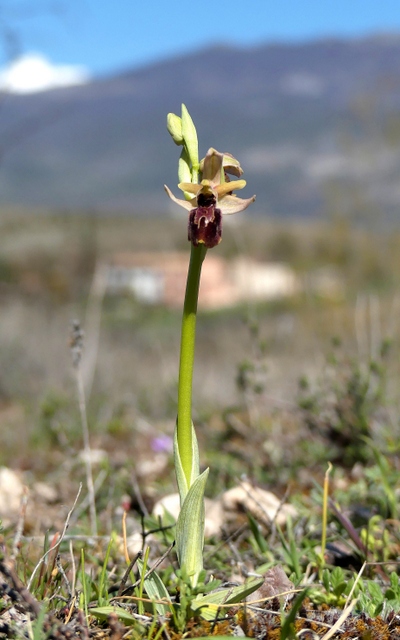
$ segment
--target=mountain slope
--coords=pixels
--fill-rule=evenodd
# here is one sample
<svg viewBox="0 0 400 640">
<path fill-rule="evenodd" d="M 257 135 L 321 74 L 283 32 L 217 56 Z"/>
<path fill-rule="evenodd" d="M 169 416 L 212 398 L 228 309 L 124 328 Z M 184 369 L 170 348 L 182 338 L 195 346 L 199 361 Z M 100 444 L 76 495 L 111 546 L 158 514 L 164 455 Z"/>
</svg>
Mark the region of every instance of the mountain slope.
<svg viewBox="0 0 400 640">
<path fill-rule="evenodd" d="M 165 128 L 167 111 L 179 112 L 181 102 L 185 102 L 196 122 L 204 155 L 209 145 L 232 152 L 241 160 L 248 183 L 245 196 L 258 193 L 254 213 L 281 215 L 319 215 L 326 209 L 326 189 L 346 187 L 351 193 L 361 190 L 368 207 L 378 209 L 393 217 L 397 212 L 400 151 L 396 137 L 400 98 L 400 36 L 381 37 L 350 41 L 332 40 L 293 45 L 277 44 L 242 50 L 231 47 L 215 47 L 85 85 L 25 96 L 3 96 L 0 109 L 0 204 L 12 203 L 68 209 L 80 208 L 108 212 L 158 213 L 171 209 L 162 189 L 163 182 L 175 186 L 178 151 L 171 142 Z"/>
</svg>

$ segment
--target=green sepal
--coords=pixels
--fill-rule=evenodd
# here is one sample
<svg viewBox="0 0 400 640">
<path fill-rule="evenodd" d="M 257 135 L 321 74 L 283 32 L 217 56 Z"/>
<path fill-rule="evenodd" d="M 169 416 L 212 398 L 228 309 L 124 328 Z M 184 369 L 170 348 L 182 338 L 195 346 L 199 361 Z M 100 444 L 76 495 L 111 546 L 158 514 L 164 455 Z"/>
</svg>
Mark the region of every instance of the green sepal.
<svg viewBox="0 0 400 640">
<path fill-rule="evenodd" d="M 189 157 L 187 151 L 184 146 L 179 157 L 178 166 L 178 176 L 179 182 L 191 182 L 192 176 L 190 166 L 190 162 Z M 191 198 L 193 196 L 190 194 Z"/>
<path fill-rule="evenodd" d="M 154 570 L 148 578 L 144 578 L 144 587 L 146 592 L 150 599 L 158 601 L 163 600 L 168 602 L 172 602 L 170 596 L 166 588 L 159 575 Z M 160 602 L 155 602 L 155 607 L 158 615 L 165 615 L 169 610 L 168 604 L 163 604 Z M 144 568 L 143 560 L 137 559 L 137 563 L 141 576 Z"/>
<path fill-rule="evenodd" d="M 176 525 L 176 545 L 179 564 L 183 568 L 190 579 L 193 586 L 196 586 L 199 574 L 203 568 L 204 525 L 205 518 L 204 497 L 205 486 L 209 471 L 207 468 L 203 473 L 196 478 L 188 491 L 183 503 Z"/>
<path fill-rule="evenodd" d="M 191 607 L 193 611 L 200 609 L 200 615 L 205 619 L 210 621 L 215 619 L 218 612 L 218 608 L 223 604 L 233 604 L 241 602 L 263 584 L 264 578 L 262 576 L 249 579 L 242 585 L 236 587 L 223 589 L 207 594 L 203 596 L 199 596 L 191 602 Z"/>
<path fill-rule="evenodd" d="M 190 161 L 186 147 L 184 146 L 181 152 L 178 163 L 178 173 L 179 183 L 183 182 L 188 183 L 192 183 L 192 172 L 190 166 Z M 184 193 L 185 199 L 190 201 L 193 197 L 193 194 L 185 191 Z"/>
<path fill-rule="evenodd" d="M 186 146 L 191 164 L 193 168 L 197 172 L 199 168 L 198 145 L 198 141 L 196 129 L 192 119 L 185 105 L 182 103 L 182 134 L 184 142 Z"/>
<path fill-rule="evenodd" d="M 175 428 L 173 449 L 174 451 L 174 461 L 181 507 L 182 507 L 189 490 L 186 477 L 181 460 L 178 443 L 177 432 L 177 424 Z M 192 435 L 191 472 L 190 485 L 191 487 L 193 483 L 199 475 L 200 462 L 199 461 L 199 452 L 196 434 L 193 424 L 191 425 L 192 431 Z"/>
</svg>

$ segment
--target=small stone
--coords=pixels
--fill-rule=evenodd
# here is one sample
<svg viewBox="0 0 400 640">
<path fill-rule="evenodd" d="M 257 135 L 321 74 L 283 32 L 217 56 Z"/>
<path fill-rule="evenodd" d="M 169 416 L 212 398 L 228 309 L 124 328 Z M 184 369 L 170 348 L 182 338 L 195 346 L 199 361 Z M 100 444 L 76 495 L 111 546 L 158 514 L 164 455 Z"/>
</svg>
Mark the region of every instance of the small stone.
<svg viewBox="0 0 400 640">
<path fill-rule="evenodd" d="M 153 510 L 153 516 L 163 518 L 167 513 L 176 521 L 179 515 L 180 509 L 180 499 L 178 493 L 174 493 L 165 496 L 155 503 Z"/>
<path fill-rule="evenodd" d="M 286 503 L 282 504 L 278 497 L 273 493 L 251 485 L 249 482 L 244 482 L 240 485 L 229 490 L 223 494 L 221 500 L 227 519 L 232 520 L 240 513 L 244 513 L 248 512 L 256 519 L 264 524 L 272 524 L 275 520 L 279 526 L 283 526 L 289 517 L 295 517 L 298 513 L 293 506 Z"/>
<path fill-rule="evenodd" d="M 222 505 L 220 500 L 213 500 L 206 498 L 205 501 L 205 537 L 212 537 L 220 535 L 222 527 L 224 523 L 224 513 Z"/>
<path fill-rule="evenodd" d="M 205 498 L 205 537 L 209 538 L 218 535 L 223 524 L 223 510 L 220 501 Z M 153 514 L 154 516 L 163 518 L 166 513 L 171 515 L 176 522 L 180 511 L 180 500 L 178 492 L 165 496 L 156 503 L 153 509 Z"/>
<path fill-rule="evenodd" d="M 246 634 L 245 633 L 243 629 L 238 625 L 236 625 L 233 630 L 233 636 L 236 637 L 245 637 Z"/>
<path fill-rule="evenodd" d="M 135 532 L 128 536 L 126 541 L 127 547 L 130 557 L 134 556 L 142 550 L 143 546 L 143 535 L 139 532 Z"/>
<path fill-rule="evenodd" d="M 88 461 L 93 465 L 100 464 L 108 460 L 108 455 L 106 451 L 101 449 L 91 449 L 88 451 L 83 449 L 79 454 L 79 458 L 84 462 Z"/>
<path fill-rule="evenodd" d="M 250 603 L 268 599 L 285 594 L 285 600 L 289 594 L 286 594 L 294 589 L 294 585 L 288 578 L 282 567 L 280 565 L 276 565 L 268 570 L 264 575 L 264 583 L 254 592 L 247 597 L 247 601 Z"/>
<path fill-rule="evenodd" d="M 44 482 L 37 481 L 33 486 L 32 489 L 35 497 L 39 498 L 44 502 L 51 504 L 56 502 L 58 498 L 58 494 L 56 489 L 52 486 Z"/>
<path fill-rule="evenodd" d="M 137 476 L 143 479 L 149 480 L 150 478 L 154 478 L 159 477 L 163 473 L 166 468 L 168 464 L 169 459 L 169 455 L 164 452 L 160 452 L 155 454 L 152 458 L 140 460 L 136 463 L 135 470 Z"/>
<path fill-rule="evenodd" d="M 8 523 L 14 520 L 18 517 L 20 510 L 22 497 L 24 490 L 24 486 L 19 476 L 12 470 L 6 467 L 0 467 L 0 517 L 3 521 L 3 523 Z"/>
</svg>

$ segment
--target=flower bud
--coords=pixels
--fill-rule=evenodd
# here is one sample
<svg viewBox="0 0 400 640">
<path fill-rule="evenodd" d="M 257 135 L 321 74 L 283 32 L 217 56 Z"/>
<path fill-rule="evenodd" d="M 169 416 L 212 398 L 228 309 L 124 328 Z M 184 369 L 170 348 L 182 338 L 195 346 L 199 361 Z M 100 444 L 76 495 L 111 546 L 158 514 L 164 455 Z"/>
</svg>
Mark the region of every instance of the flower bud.
<svg viewBox="0 0 400 640">
<path fill-rule="evenodd" d="M 167 128 L 174 142 L 179 146 L 183 145 L 184 141 L 182 133 L 182 119 L 174 113 L 169 113 L 167 116 Z"/>
<path fill-rule="evenodd" d="M 191 164 L 194 169 L 198 170 L 199 161 L 198 154 L 198 141 L 196 129 L 192 119 L 185 105 L 182 103 L 182 134 L 185 146 L 186 146 Z"/>
</svg>

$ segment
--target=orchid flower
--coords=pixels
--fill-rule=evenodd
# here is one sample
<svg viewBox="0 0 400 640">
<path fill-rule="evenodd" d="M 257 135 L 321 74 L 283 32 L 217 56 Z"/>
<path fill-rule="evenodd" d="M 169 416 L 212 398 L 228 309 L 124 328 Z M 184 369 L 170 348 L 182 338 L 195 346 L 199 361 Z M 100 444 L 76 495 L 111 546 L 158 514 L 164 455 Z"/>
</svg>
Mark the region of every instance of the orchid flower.
<svg viewBox="0 0 400 640">
<path fill-rule="evenodd" d="M 173 201 L 189 211 L 188 238 L 195 247 L 203 243 L 208 249 L 218 245 L 221 240 L 222 226 L 222 215 L 227 215 L 243 211 L 255 200 L 255 196 L 244 200 L 232 194 L 234 190 L 241 189 L 246 186 L 246 181 L 241 179 L 229 181 L 227 174 L 229 173 L 239 177 L 243 172 L 238 161 L 229 154 L 223 154 L 210 147 L 204 159 L 200 164 L 201 180 L 200 184 L 182 182 L 177 185 L 186 194 L 195 196 L 188 200 L 177 199 L 169 188 L 165 186 L 166 192 Z"/>
<path fill-rule="evenodd" d="M 192 420 L 192 399 L 197 310 L 202 265 L 208 249 L 218 245 L 221 239 L 222 215 L 234 213 L 244 210 L 255 200 L 255 196 L 248 199 L 241 199 L 232 194 L 234 190 L 245 188 L 246 182 L 241 179 L 242 170 L 238 161 L 229 154 L 222 154 L 211 147 L 203 160 L 199 163 L 197 131 L 192 119 L 186 107 L 182 105 L 182 117 L 169 113 L 167 119 L 167 128 L 175 144 L 182 147 L 178 165 L 179 187 L 184 193 L 185 199 L 177 199 L 166 185 L 165 190 L 171 199 L 189 212 L 188 238 L 191 243 L 191 249 L 183 310 L 178 387 L 177 418 L 173 445 L 175 467 L 181 507 L 176 526 L 176 547 L 179 564 L 195 587 L 203 569 L 204 525 L 204 492 L 209 470 L 200 471 L 199 451 L 196 434 Z M 227 173 L 240 179 L 230 181 Z M 228 591 L 222 597 L 228 597 Z"/>
</svg>

